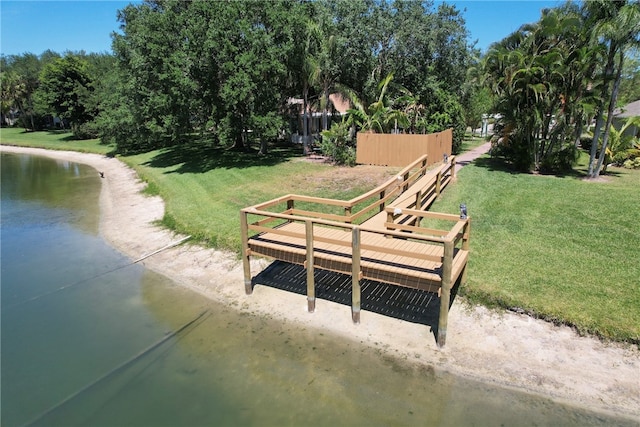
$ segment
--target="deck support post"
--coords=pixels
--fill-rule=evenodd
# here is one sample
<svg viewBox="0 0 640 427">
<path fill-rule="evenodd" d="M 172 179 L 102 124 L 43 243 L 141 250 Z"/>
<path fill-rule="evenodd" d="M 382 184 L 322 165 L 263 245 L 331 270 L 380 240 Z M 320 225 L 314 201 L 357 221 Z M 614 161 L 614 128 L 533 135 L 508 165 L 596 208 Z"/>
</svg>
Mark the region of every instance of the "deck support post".
<svg viewBox="0 0 640 427">
<path fill-rule="evenodd" d="M 306 261 L 305 265 L 307 272 L 307 289 L 308 311 L 312 314 L 315 310 L 315 292 L 314 269 L 314 257 L 313 234 L 313 224 L 311 220 L 305 220 L 306 248 Z"/>
<path fill-rule="evenodd" d="M 450 301 L 450 293 L 452 286 L 451 282 L 453 261 L 454 243 L 451 239 L 444 242 L 444 252 L 442 268 L 441 293 L 440 298 L 440 309 L 439 316 L 437 344 L 440 348 L 444 347 L 446 340 L 449 307 Z"/>
<path fill-rule="evenodd" d="M 441 192 L 442 173 L 442 169 L 440 169 L 437 174 L 436 183 L 436 198 L 440 196 Z"/>
<path fill-rule="evenodd" d="M 389 223 L 393 223 L 395 219 L 394 217 L 394 213 L 392 212 L 388 212 L 387 215 L 387 222 Z M 386 235 L 385 233 L 385 237 L 388 239 L 390 239 L 393 237 L 390 235 Z M 392 228 L 387 227 L 388 230 Z"/>
<path fill-rule="evenodd" d="M 422 199 L 423 195 L 421 190 L 420 190 L 416 193 L 415 210 L 422 210 Z M 421 217 L 415 217 L 413 221 L 413 225 L 415 226 L 419 226 L 422 219 Z"/>
<path fill-rule="evenodd" d="M 294 200 L 290 199 L 288 200 L 287 201 L 287 209 L 285 212 L 288 214 L 292 214 L 293 211 L 295 207 L 295 203 Z M 290 219 L 286 221 L 289 223 L 291 223 L 294 222 Z"/>
<path fill-rule="evenodd" d="M 456 158 L 457 157 L 453 156 L 451 158 L 451 174 L 452 180 L 456 180 L 457 179 L 456 170 Z"/>
<path fill-rule="evenodd" d="M 361 259 L 360 252 L 360 243 L 361 235 L 359 227 L 354 227 L 352 231 L 352 319 L 355 324 L 360 323 L 361 295 L 360 277 L 361 273 L 360 263 Z"/>
<path fill-rule="evenodd" d="M 463 230 L 463 237 L 461 249 L 464 250 L 469 251 L 469 240 L 471 220 L 468 218 L 465 228 Z M 467 264 L 466 262 L 461 274 L 460 285 L 466 284 L 467 278 Z"/>
<path fill-rule="evenodd" d="M 245 293 L 248 295 L 252 294 L 252 289 L 250 263 L 250 250 L 248 246 L 248 222 L 247 213 L 242 210 L 240 214 L 241 226 L 241 244 L 243 267 L 244 277 Z"/>
</svg>

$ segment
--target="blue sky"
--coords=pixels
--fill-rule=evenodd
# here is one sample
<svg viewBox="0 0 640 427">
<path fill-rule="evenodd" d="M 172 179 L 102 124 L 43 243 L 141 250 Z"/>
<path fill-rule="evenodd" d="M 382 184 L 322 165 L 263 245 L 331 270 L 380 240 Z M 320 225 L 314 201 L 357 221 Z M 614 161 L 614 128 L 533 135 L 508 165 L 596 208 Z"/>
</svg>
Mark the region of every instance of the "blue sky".
<svg viewBox="0 0 640 427">
<path fill-rule="evenodd" d="M 493 43 L 503 39 L 518 29 L 524 24 L 536 22 L 540 19 L 542 9 L 561 6 L 566 1 L 540 0 L 491 0 L 446 0 L 446 3 L 455 5 L 462 13 L 465 19 L 467 28 L 471 34 L 471 42 L 478 41 L 476 47 L 484 51 Z M 437 5 L 443 1 L 436 1 Z"/>
<path fill-rule="evenodd" d="M 67 51 L 111 52 L 111 33 L 118 30 L 117 11 L 127 5 L 130 1 L 110 0 L 42 1 L 18 0 L 0 0 L 0 54 L 9 55 L 30 52 L 38 55 L 48 49 L 60 53 Z M 500 1 L 474 0 L 445 0 L 462 11 L 471 35 L 471 41 L 478 40 L 477 47 L 484 51 L 491 43 L 501 40 L 524 24 L 537 21 L 543 8 L 559 6 L 564 1 L 546 0 L 504 0 Z M 436 6 L 444 0 L 435 0 Z"/>
</svg>

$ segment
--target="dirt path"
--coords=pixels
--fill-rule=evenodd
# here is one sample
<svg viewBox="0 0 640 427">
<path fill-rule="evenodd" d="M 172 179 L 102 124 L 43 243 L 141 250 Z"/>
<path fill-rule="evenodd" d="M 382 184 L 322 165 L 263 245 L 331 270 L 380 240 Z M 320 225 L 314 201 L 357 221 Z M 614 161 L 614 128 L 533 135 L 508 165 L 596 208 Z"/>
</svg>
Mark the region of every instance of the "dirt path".
<svg viewBox="0 0 640 427">
<path fill-rule="evenodd" d="M 470 306 L 458 297 L 451 309 L 446 347 L 439 350 L 428 327 L 364 311 L 359 325 L 353 325 L 349 308 L 318 299 L 315 314 L 306 312 L 306 297 L 263 286 L 256 287 L 253 296 L 244 295 L 242 267 L 235 255 L 191 245 L 182 245 L 149 257 L 143 262 L 146 266 L 205 296 L 241 310 L 271 317 L 307 328 L 316 328 L 377 349 L 389 355 L 409 362 L 431 366 L 481 381 L 513 387 L 593 409 L 631 416 L 640 421 L 640 352 L 636 346 L 603 343 L 594 338 L 578 336 L 573 330 L 511 312 L 495 312 L 480 306 Z M 118 160 L 97 155 L 0 146 L 2 151 L 40 155 L 87 164 L 104 173 L 101 195 L 101 234 L 108 242 L 134 260 L 183 237 L 153 225 L 153 221 L 163 218 L 164 206 L 160 198 L 143 196 L 140 192 L 144 186 L 133 171 Z M 255 274 L 268 264 L 258 259 L 251 268 Z"/>
</svg>

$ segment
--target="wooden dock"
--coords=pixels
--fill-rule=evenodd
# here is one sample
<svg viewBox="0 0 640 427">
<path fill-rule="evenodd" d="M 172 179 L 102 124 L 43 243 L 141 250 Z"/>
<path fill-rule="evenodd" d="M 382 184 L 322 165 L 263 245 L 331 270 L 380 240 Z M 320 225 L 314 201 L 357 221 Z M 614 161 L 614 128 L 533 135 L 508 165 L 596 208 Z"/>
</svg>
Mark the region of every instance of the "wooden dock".
<svg viewBox="0 0 640 427">
<path fill-rule="evenodd" d="M 352 318 L 355 323 L 360 321 L 361 298 L 361 281 L 367 279 L 437 293 L 441 299 L 437 339 L 439 347 L 445 344 L 451 290 L 458 278 L 464 283 L 469 250 L 469 235 L 470 219 L 448 214 L 437 213 L 426 211 L 440 193 L 455 177 L 455 156 L 435 169 L 427 170 L 426 156 L 422 156 L 385 183 L 364 195 L 347 201 L 295 195 L 289 195 L 253 206 L 241 210 L 242 250 L 246 293 L 252 292 L 249 256 L 258 255 L 304 266 L 306 273 L 308 310 L 314 312 L 316 295 L 314 269 L 351 274 Z M 449 225 L 445 228 L 428 226 L 432 222 Z"/>
</svg>

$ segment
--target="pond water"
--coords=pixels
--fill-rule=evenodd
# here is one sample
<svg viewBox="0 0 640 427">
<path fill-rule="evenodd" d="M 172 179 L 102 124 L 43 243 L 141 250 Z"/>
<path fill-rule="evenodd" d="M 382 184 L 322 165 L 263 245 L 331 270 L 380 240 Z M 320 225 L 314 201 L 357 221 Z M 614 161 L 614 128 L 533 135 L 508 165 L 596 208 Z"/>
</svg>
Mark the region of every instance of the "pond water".
<svg viewBox="0 0 640 427">
<path fill-rule="evenodd" d="M 142 267 L 105 244 L 98 236 L 98 200 L 100 180 L 95 170 L 77 164 L 24 155 L 2 154 L 1 163 L 1 362 L 1 425 L 6 426 L 34 425 L 53 426 L 187 426 L 218 425 L 241 426 L 354 425 L 380 426 L 549 425 L 589 426 L 637 425 L 634 421 L 591 412 L 543 398 L 462 379 L 425 367 L 416 367 L 364 347 L 319 332 L 239 312 L 211 302 Z"/>
</svg>

